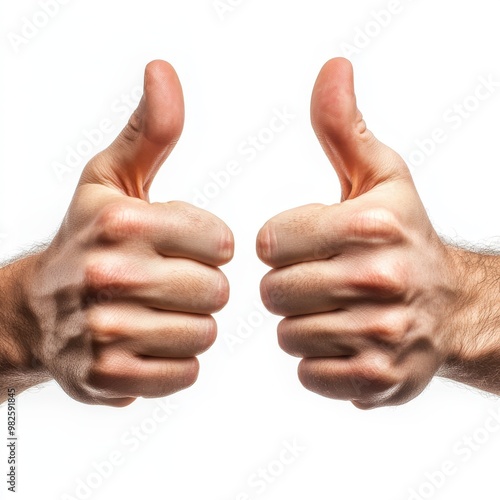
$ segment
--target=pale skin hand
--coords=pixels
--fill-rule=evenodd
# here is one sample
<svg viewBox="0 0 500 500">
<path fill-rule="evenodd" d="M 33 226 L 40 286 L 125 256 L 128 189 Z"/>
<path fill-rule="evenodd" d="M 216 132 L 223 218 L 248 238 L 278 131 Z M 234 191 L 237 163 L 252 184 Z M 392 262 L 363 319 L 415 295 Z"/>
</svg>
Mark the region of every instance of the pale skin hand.
<svg viewBox="0 0 500 500">
<path fill-rule="evenodd" d="M 498 312 L 500 261 L 498 257 L 475 254 L 445 245 L 433 229 L 405 163 L 399 155 L 378 141 L 368 129 L 356 105 L 352 68 L 349 62 L 342 58 L 329 61 L 321 71 L 314 88 L 311 107 L 312 124 L 321 144 L 337 173 L 342 189 L 342 202 L 331 206 L 309 205 L 285 212 L 271 219 L 261 230 L 257 239 L 257 251 L 260 258 L 273 269 L 261 281 L 262 300 L 271 312 L 285 317 L 278 326 L 278 343 L 289 354 L 303 358 L 299 365 L 299 377 L 305 388 L 327 397 L 350 401 L 361 409 L 405 403 L 418 395 L 435 375 L 440 375 L 500 394 L 500 316 Z"/>
<path fill-rule="evenodd" d="M 227 303 L 229 292 L 228 280 L 218 268 L 232 259 L 234 245 L 233 236 L 228 227 L 214 215 L 183 202 L 148 203 L 148 191 L 156 173 L 170 153 L 181 134 L 184 118 L 184 107 L 181 87 L 174 69 L 167 62 L 155 61 L 146 68 L 144 97 L 126 127 L 110 147 L 91 160 L 84 170 L 68 212 L 56 237 L 46 250 L 1 269 L 0 356 L 1 370 L 0 401 L 5 401 L 8 386 L 19 392 L 33 385 L 54 378 L 73 399 L 86 403 L 125 406 L 138 397 L 158 397 L 168 395 L 192 385 L 196 380 L 199 368 L 196 356 L 212 345 L 216 336 L 216 324 L 211 315 Z"/>
</svg>

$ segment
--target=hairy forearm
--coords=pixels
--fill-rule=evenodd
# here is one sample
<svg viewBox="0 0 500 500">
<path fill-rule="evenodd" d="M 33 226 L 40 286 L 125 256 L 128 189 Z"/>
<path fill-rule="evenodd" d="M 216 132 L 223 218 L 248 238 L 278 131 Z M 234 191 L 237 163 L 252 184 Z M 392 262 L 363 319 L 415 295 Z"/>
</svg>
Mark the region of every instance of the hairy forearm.
<svg viewBox="0 0 500 500">
<path fill-rule="evenodd" d="M 33 255 L 14 262 L 0 269 L 0 404 L 7 399 L 7 389 L 14 388 L 19 393 L 33 386 L 52 378 L 32 354 L 32 346 L 36 341 L 37 331 L 36 322 L 30 310 L 28 297 L 29 293 L 30 279 L 37 256 Z"/>
<path fill-rule="evenodd" d="M 500 255 L 476 253 L 457 248 L 449 247 L 456 271 L 460 298 L 456 311 L 450 313 L 450 334 L 453 339 L 452 351 L 438 375 L 496 394 L 500 396 Z"/>
</svg>

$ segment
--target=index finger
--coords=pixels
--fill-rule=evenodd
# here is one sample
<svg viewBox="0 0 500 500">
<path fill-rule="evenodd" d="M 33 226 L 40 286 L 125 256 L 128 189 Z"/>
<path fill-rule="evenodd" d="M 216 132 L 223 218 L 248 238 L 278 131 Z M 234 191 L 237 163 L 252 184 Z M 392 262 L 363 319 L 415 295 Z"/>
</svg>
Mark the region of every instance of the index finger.
<svg viewBox="0 0 500 500">
<path fill-rule="evenodd" d="M 299 263 L 330 258 L 340 253 L 348 237 L 345 218 L 339 204 L 332 207 L 319 204 L 312 204 L 286 211 L 274 217 L 267 222 L 260 231 L 257 238 L 257 254 L 264 263 L 274 268 L 279 268 Z"/>
<path fill-rule="evenodd" d="M 234 251 L 234 237 L 228 226 L 214 214 L 184 202 L 174 202 L 153 204 L 154 216 L 151 229 L 151 243 L 158 253 L 164 256 L 188 258 L 212 266 L 220 266 L 226 264 L 232 259 Z"/>
</svg>

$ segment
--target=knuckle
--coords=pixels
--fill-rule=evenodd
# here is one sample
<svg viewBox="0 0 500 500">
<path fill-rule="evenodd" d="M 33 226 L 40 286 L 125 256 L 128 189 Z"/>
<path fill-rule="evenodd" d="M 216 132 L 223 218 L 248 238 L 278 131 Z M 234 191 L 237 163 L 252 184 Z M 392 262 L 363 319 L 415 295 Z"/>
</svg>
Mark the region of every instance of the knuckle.
<svg viewBox="0 0 500 500">
<path fill-rule="evenodd" d="M 218 281 L 215 286 L 214 293 L 214 304 L 215 312 L 219 311 L 228 303 L 230 294 L 230 287 L 229 282 L 227 278 L 221 270 L 217 270 Z"/>
<path fill-rule="evenodd" d="M 213 247 L 213 258 L 217 265 L 224 265 L 231 261 L 234 255 L 234 235 L 227 225 L 222 221 L 218 219 L 212 220 L 206 218 L 201 224 L 203 231 L 210 239 L 213 244 L 211 248 Z"/>
<path fill-rule="evenodd" d="M 115 315 L 106 309 L 97 307 L 89 308 L 86 315 L 86 322 L 93 344 L 97 346 L 106 346 L 114 343 L 119 340 L 124 338 L 125 327 L 117 322 Z"/>
<path fill-rule="evenodd" d="M 198 358 L 192 358 L 187 364 L 185 371 L 185 387 L 189 387 L 193 385 L 197 381 L 199 374 L 200 366 Z"/>
<path fill-rule="evenodd" d="M 301 339 L 302 336 L 300 330 L 292 319 L 288 318 L 284 318 L 279 323 L 277 327 L 277 337 L 279 346 L 283 351 L 292 356 L 301 358 L 305 356 L 307 350 L 310 350 L 311 346 L 306 345 Z"/>
<path fill-rule="evenodd" d="M 120 136 L 125 142 L 133 143 L 139 135 L 141 130 L 142 120 L 141 115 L 136 108 L 132 114 L 129 119 L 127 123 Z"/>
<path fill-rule="evenodd" d="M 349 223 L 349 232 L 355 237 L 364 240 L 376 242 L 396 243 L 402 241 L 403 232 L 402 227 L 394 212 L 384 207 L 365 209 L 354 213 Z"/>
<path fill-rule="evenodd" d="M 312 358 L 303 358 L 299 363 L 297 369 L 297 375 L 300 382 L 307 390 L 333 398 L 337 398 L 338 380 L 332 377 L 327 367 L 328 362 L 322 363 L 318 363 Z"/>
<path fill-rule="evenodd" d="M 166 395 L 171 394 L 176 391 L 185 389 L 195 384 L 198 378 L 199 372 L 199 363 L 198 358 L 195 357 L 182 360 L 182 368 L 174 369 L 166 364 L 164 376 L 162 378 L 164 381 L 160 388 L 162 393 Z"/>
<path fill-rule="evenodd" d="M 361 365 L 354 376 L 354 380 L 358 380 L 360 382 L 361 390 L 361 395 L 368 396 L 366 395 L 379 394 L 391 390 L 397 383 L 392 364 L 387 356 L 377 354 L 373 354 Z"/>
<path fill-rule="evenodd" d="M 116 255 L 93 254 L 85 259 L 81 269 L 82 290 L 88 300 L 87 305 L 108 303 L 116 298 L 126 289 L 135 286 L 137 279 L 136 273 L 133 268 L 125 266 L 122 260 Z"/>
<path fill-rule="evenodd" d="M 379 297 L 386 298 L 397 298 L 404 299 L 408 290 L 408 283 L 407 272 L 402 262 L 398 262 L 394 258 L 388 259 L 379 258 L 371 264 L 370 268 L 364 273 L 362 280 L 362 288 L 375 292 Z"/>
<path fill-rule="evenodd" d="M 260 286 L 260 292 L 262 301 L 265 307 L 271 312 L 277 314 L 281 309 L 285 301 L 285 295 L 280 284 L 275 277 L 275 271 L 271 271 L 265 275 L 261 281 Z"/>
<path fill-rule="evenodd" d="M 410 323 L 406 314 L 402 311 L 391 312 L 393 311 L 380 314 L 370 327 L 370 331 L 375 338 L 390 344 L 399 344 L 404 338 L 410 327 Z"/>
<path fill-rule="evenodd" d="M 208 316 L 204 324 L 204 328 L 202 334 L 202 338 L 199 347 L 200 353 L 205 351 L 211 347 L 215 343 L 217 336 L 217 324 L 215 320 L 212 316 Z"/>
<path fill-rule="evenodd" d="M 260 259 L 267 265 L 272 266 L 274 261 L 274 257 L 277 251 L 277 246 L 276 229 L 274 221 L 268 221 L 265 225 L 259 232 L 257 238 L 257 254 Z"/>
<path fill-rule="evenodd" d="M 217 324 L 215 320 L 212 316 L 207 316 L 202 319 L 190 320 L 187 321 L 185 327 L 186 339 L 186 343 L 189 347 L 185 352 L 195 353 L 191 355 L 198 355 L 209 349 L 214 343 L 217 337 Z"/>
<path fill-rule="evenodd" d="M 280 321 L 277 327 L 277 333 L 278 343 L 281 349 L 289 354 L 295 351 L 291 337 L 291 330 L 288 319 L 284 317 L 284 319 Z"/>
<path fill-rule="evenodd" d="M 123 357 L 118 355 L 114 352 L 108 352 L 101 355 L 94 363 L 89 371 L 88 378 L 88 384 L 95 389 L 106 391 L 111 395 L 118 395 L 125 390 L 130 379 L 130 372 L 134 369 L 133 364 L 133 360 L 129 359 L 125 360 Z"/>
<path fill-rule="evenodd" d="M 262 227 L 257 236 L 257 255 L 262 262 L 267 265 L 275 268 L 280 266 L 280 261 L 283 256 L 282 253 L 282 246 L 280 242 L 284 235 L 293 234 L 299 226 L 299 222 L 295 221 L 289 222 L 285 224 L 275 219 L 271 219 Z"/>
<path fill-rule="evenodd" d="M 297 375 L 300 382 L 305 388 L 309 390 L 313 390 L 313 385 L 312 381 L 315 377 L 317 375 L 315 370 L 311 368 L 307 358 L 301 360 L 298 366 L 297 371 Z"/>
<path fill-rule="evenodd" d="M 328 237 L 324 235 L 320 235 L 316 244 L 314 248 L 314 255 L 313 253 L 314 260 L 323 260 L 332 258 L 334 254 L 331 244 Z"/>
<path fill-rule="evenodd" d="M 140 214 L 136 206 L 134 206 L 129 202 L 120 201 L 108 204 L 100 210 L 96 218 L 95 224 L 97 229 L 97 233 L 99 241 L 107 243 L 115 243 L 133 235 L 143 234 L 143 222 Z"/>
<path fill-rule="evenodd" d="M 233 259 L 234 253 L 234 247 L 235 245 L 234 240 L 234 236 L 231 230 L 224 224 L 220 229 L 220 239 L 218 253 L 218 257 L 220 261 L 221 265 L 227 263 Z"/>
<path fill-rule="evenodd" d="M 94 290 L 97 290 L 112 286 L 117 281 L 119 274 L 118 270 L 115 264 L 110 263 L 109 261 L 101 257 L 90 259 L 85 263 L 83 271 L 83 280 L 87 288 Z"/>
</svg>

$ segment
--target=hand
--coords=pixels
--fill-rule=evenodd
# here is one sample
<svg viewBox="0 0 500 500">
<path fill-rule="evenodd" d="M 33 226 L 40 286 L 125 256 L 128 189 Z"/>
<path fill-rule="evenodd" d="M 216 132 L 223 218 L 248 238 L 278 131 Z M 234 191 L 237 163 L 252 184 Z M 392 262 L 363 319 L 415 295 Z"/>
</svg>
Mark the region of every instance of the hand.
<svg viewBox="0 0 500 500">
<path fill-rule="evenodd" d="M 196 382 L 199 366 L 195 356 L 206 350 L 216 339 L 216 323 L 210 315 L 221 309 L 228 300 L 229 288 L 227 279 L 217 267 L 226 263 L 233 257 L 233 235 L 224 223 L 209 213 L 182 202 L 148 203 L 148 191 L 156 173 L 176 144 L 183 128 L 184 110 L 181 86 L 173 68 L 165 62 L 155 61 L 146 67 L 144 97 L 126 127 L 110 147 L 91 160 L 84 170 L 63 224 L 49 248 L 35 257 L 26 272 L 25 293 L 33 326 L 30 347 L 34 357 L 71 397 L 86 403 L 125 406 L 138 397 L 161 397 L 187 387 Z"/>
<path fill-rule="evenodd" d="M 433 229 L 403 159 L 391 149 L 379 142 L 368 129 L 356 105 L 351 64 L 344 59 L 333 59 L 321 70 L 313 91 L 311 113 L 313 127 L 325 152 L 336 170 L 342 188 L 342 202 L 331 206 L 310 205 L 285 212 L 268 221 L 257 237 L 258 256 L 273 269 L 262 280 L 261 293 L 264 304 L 273 313 L 285 316 L 278 328 L 279 345 L 289 354 L 302 358 L 299 367 L 299 377 L 305 388 L 327 397 L 352 401 L 355 406 L 365 409 L 386 405 L 403 404 L 418 395 L 441 368 L 455 348 L 450 319 L 459 309 L 455 260 Z"/>
</svg>

